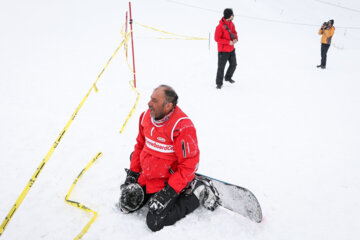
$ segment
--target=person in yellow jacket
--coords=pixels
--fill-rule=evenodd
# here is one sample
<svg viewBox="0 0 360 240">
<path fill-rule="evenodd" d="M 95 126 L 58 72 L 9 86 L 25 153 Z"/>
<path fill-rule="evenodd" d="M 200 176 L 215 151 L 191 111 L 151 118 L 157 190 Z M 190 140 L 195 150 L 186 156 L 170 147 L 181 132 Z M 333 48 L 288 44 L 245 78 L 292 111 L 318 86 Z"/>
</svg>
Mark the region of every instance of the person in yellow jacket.
<svg viewBox="0 0 360 240">
<path fill-rule="evenodd" d="M 321 40 L 321 64 L 316 67 L 324 69 L 326 68 L 327 52 L 330 46 L 332 38 L 334 34 L 335 28 L 333 25 L 334 25 L 334 20 L 329 20 L 329 21 L 324 23 L 317 34 L 322 35 Z"/>
</svg>

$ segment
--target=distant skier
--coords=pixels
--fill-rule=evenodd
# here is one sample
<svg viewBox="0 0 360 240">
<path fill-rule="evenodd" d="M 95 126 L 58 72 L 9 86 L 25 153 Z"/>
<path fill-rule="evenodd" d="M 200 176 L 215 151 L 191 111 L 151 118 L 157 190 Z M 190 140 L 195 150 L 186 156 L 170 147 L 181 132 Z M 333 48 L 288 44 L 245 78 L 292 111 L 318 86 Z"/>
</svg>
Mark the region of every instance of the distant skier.
<svg viewBox="0 0 360 240">
<path fill-rule="evenodd" d="M 322 35 L 321 40 L 321 64 L 316 67 L 324 69 L 326 68 L 327 54 L 329 48 L 331 43 L 332 38 L 334 34 L 335 28 L 333 25 L 334 25 L 334 20 L 329 20 L 328 22 L 324 22 L 318 33 L 320 35 Z"/>
<path fill-rule="evenodd" d="M 225 81 L 232 83 L 236 82 L 232 78 L 235 71 L 237 65 L 234 45 L 238 42 L 238 38 L 235 26 L 232 21 L 234 19 L 234 15 L 232 9 L 228 8 L 224 10 L 223 18 L 219 21 L 219 25 L 216 27 L 215 36 L 215 40 L 218 45 L 218 66 L 216 80 L 216 88 L 221 89 L 223 82 L 225 66 L 227 61 L 229 61 L 229 66 L 225 75 Z"/>
<path fill-rule="evenodd" d="M 195 127 L 192 122 L 187 116 L 177 105 L 178 96 L 172 88 L 166 85 L 161 85 L 154 90 L 148 103 L 149 109 L 141 114 L 139 122 L 139 131 L 134 151 L 131 157 L 130 169 L 126 169 L 127 175 L 125 182 L 120 187 L 120 195 L 119 206 L 121 211 L 125 213 L 133 212 L 148 203 L 149 211 L 146 218 L 147 226 L 153 231 L 161 230 L 165 226 L 171 225 L 196 209 L 200 204 L 213 211 L 218 205 L 218 195 L 211 181 L 194 178 L 199 162 L 199 152 Z"/>
</svg>

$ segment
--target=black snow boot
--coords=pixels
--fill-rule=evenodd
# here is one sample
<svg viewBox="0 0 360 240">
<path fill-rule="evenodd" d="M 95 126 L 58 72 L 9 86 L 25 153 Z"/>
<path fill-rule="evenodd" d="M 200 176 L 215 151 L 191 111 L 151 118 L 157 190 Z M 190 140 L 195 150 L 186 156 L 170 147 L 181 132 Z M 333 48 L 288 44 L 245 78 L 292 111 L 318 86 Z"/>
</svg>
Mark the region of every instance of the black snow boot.
<svg viewBox="0 0 360 240">
<path fill-rule="evenodd" d="M 186 190 L 185 194 L 189 194 L 193 193 L 198 199 L 201 205 L 210 210 L 213 211 L 218 207 L 220 198 L 219 199 L 219 194 L 217 190 L 213 185 L 211 180 L 197 176 L 196 176 L 192 182 L 191 181 L 190 187 Z"/>
<path fill-rule="evenodd" d="M 236 82 L 232 79 L 226 79 L 224 80 L 232 84 Z"/>
</svg>

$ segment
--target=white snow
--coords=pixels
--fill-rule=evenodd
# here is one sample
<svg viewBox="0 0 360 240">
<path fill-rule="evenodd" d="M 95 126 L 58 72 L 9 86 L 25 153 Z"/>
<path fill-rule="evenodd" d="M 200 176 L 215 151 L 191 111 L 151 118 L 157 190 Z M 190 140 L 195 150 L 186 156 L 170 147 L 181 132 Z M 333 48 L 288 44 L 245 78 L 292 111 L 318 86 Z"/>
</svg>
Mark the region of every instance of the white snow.
<svg viewBox="0 0 360 240">
<path fill-rule="evenodd" d="M 178 34 L 205 37 L 211 32 L 211 45 L 209 50 L 208 41 L 162 40 L 155 37 L 169 37 L 134 24 L 134 36 L 137 84 L 141 97 L 133 117 L 129 121 L 123 134 L 118 133 L 137 97 L 128 83 L 132 76 L 125 61 L 123 48 L 115 57 L 98 82 L 99 93 L 92 92 L 2 235 L 1 239 L 73 239 L 90 219 L 91 215 L 65 203 L 64 198 L 76 176 L 100 150 L 104 154 L 79 180 L 70 198 L 84 204 L 100 214 L 82 239 L 264 239 L 268 240 L 291 239 L 339 239 L 356 240 L 360 233 L 358 219 L 360 212 L 360 126 L 360 84 L 359 80 L 360 68 L 360 3 L 356 0 L 297 1 L 293 0 L 246 0 L 242 1 L 170 0 L 143 1 L 133 0 L 133 21 Z M 128 6 L 128 1 L 103 1 L 67 0 L 59 1 L 0 1 L 0 113 L 0 224 L 5 217 L 80 102 L 122 39 L 120 33 Z M 264 220 L 259 225 L 223 209 L 210 212 L 201 208 L 174 225 L 154 234 L 145 225 L 145 216 L 140 214 L 126 215 L 119 213 L 115 206 L 119 196 L 119 186 L 123 181 L 137 134 L 139 116 L 146 107 L 152 90 L 161 83 L 173 86 L 179 95 L 179 105 L 196 124 L 201 156 L 200 172 L 250 189 L 257 197 L 263 209 Z M 236 47 L 238 65 L 234 77 L 236 83 L 232 85 L 226 83 L 220 91 L 214 88 L 217 65 L 217 48 L 212 36 L 225 7 L 233 7 L 235 14 L 234 22 L 240 39 Z M 320 37 L 317 32 L 321 23 L 334 18 L 336 30 L 328 55 L 328 65 L 326 71 L 315 68 L 320 62 Z"/>
</svg>

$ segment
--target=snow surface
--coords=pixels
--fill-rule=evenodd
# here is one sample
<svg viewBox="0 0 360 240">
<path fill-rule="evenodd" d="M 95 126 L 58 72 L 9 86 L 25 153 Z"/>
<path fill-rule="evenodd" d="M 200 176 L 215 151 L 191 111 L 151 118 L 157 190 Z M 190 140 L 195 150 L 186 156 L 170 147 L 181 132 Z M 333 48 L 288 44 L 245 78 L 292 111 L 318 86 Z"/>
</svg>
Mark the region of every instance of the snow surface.
<svg viewBox="0 0 360 240">
<path fill-rule="evenodd" d="M 132 77 L 121 50 L 108 67 L 98 83 L 99 93 L 92 92 L 1 237 L 5 239 L 74 239 L 92 216 L 65 203 L 64 198 L 75 178 L 90 160 L 101 150 L 104 154 L 79 180 L 70 198 L 84 204 L 100 214 L 83 238 L 88 239 L 291 239 L 357 239 L 360 234 L 358 216 L 360 212 L 360 126 L 359 64 L 360 50 L 360 2 L 356 0 L 274 0 L 212 1 L 201 0 L 147 1 L 133 0 L 133 18 L 137 22 L 178 34 L 205 37 L 211 34 L 210 50 L 208 41 L 161 40 L 165 35 L 134 25 L 137 83 L 141 97 L 138 105 L 123 134 L 118 133 L 137 97 L 128 84 Z M 72 114 L 120 42 L 120 32 L 128 5 L 127 1 L 41 0 L 25 1 L 0 1 L 0 112 L 0 211 L 1 223 Z M 221 209 L 211 212 L 201 208 L 174 225 L 154 234 L 147 228 L 142 214 L 122 215 L 115 207 L 119 194 L 119 186 L 125 176 L 124 168 L 129 166 L 129 155 L 133 148 L 138 129 L 138 117 L 146 107 L 152 90 L 160 84 L 170 84 L 180 95 L 179 105 L 190 117 L 196 126 L 201 154 L 200 172 L 250 189 L 257 197 L 263 209 L 264 220 L 260 225 Z M 232 85 L 226 83 L 220 91 L 214 88 L 217 63 L 217 48 L 212 36 L 225 7 L 233 7 L 235 14 L 234 20 L 239 36 L 239 42 L 236 47 L 238 65 L 234 77 L 236 83 Z M 320 61 L 320 37 L 317 32 L 322 22 L 334 18 L 336 28 L 333 44 L 328 53 L 328 67 L 324 71 L 315 67 Z"/>
</svg>

